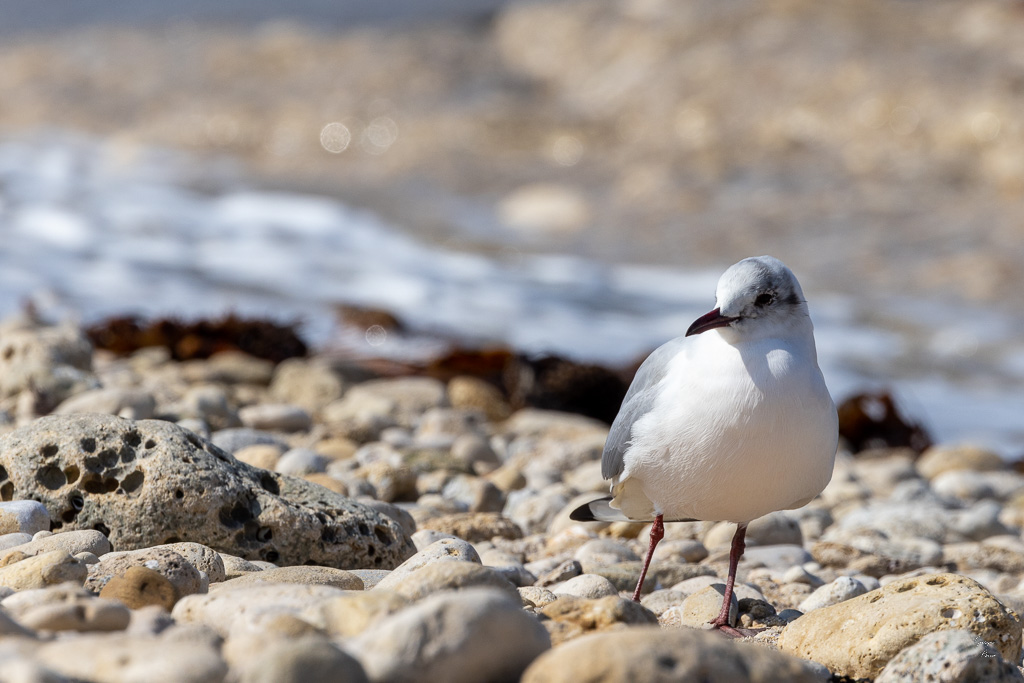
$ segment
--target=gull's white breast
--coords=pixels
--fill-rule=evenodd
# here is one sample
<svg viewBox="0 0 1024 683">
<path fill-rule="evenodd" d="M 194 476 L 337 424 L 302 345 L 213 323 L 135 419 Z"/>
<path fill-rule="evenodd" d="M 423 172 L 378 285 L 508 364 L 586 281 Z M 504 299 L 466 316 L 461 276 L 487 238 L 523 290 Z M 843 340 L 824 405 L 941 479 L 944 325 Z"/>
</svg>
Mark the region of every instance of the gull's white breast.
<svg viewBox="0 0 1024 683">
<path fill-rule="evenodd" d="M 632 518 L 647 519 L 660 512 L 666 520 L 687 518 L 745 523 L 772 511 L 800 507 L 819 493 L 831 478 L 837 442 L 837 414 L 817 365 L 812 337 L 808 343 L 783 343 L 776 338 L 729 344 L 717 334 L 705 334 L 670 362 L 651 410 L 634 423 L 622 473 L 613 483 L 614 505 Z"/>
</svg>

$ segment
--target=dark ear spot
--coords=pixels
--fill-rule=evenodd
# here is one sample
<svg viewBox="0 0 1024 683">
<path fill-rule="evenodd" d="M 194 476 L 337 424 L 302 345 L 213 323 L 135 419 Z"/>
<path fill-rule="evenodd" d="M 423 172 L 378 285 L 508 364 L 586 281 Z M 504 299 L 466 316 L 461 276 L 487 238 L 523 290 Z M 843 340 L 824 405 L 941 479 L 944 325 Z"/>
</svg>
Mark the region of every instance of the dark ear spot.
<svg viewBox="0 0 1024 683">
<path fill-rule="evenodd" d="M 796 305 L 802 302 L 801 300 L 795 292 L 791 292 L 785 299 L 785 303 L 789 305 Z"/>
</svg>

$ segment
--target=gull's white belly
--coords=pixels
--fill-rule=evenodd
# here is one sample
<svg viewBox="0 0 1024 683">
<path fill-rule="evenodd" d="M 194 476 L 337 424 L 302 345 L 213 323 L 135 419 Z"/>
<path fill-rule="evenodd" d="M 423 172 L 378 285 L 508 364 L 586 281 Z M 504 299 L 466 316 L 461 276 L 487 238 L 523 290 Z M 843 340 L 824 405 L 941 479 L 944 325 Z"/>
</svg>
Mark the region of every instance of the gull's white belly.
<svg viewBox="0 0 1024 683">
<path fill-rule="evenodd" d="M 695 377 L 694 368 L 684 359 L 666 375 L 659 399 L 652 410 L 634 424 L 622 474 L 612 486 L 617 498 L 613 504 L 631 517 L 641 519 L 660 513 L 666 520 L 684 518 L 745 523 L 772 511 L 802 506 L 820 492 L 831 478 L 837 441 L 837 415 L 813 357 L 809 362 L 787 350 L 773 350 L 761 357 L 761 367 L 727 350 L 715 355 L 712 362 Z"/>
</svg>

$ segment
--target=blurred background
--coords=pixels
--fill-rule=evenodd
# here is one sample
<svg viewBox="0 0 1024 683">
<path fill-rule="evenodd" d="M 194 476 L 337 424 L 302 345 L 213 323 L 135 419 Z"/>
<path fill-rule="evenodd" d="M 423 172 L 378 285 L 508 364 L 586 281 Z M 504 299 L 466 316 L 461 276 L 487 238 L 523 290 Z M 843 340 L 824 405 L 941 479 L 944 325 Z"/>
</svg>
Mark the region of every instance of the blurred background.
<svg viewBox="0 0 1024 683">
<path fill-rule="evenodd" d="M 742 257 L 770 253 L 786 261 L 801 280 L 815 320 L 821 363 L 835 398 L 884 387 L 940 441 L 977 441 L 1013 458 L 1024 455 L 1024 33 L 1024 4 L 1017 1 L 801 0 L 599 0 L 533 3 L 495 0 L 332 0 L 192 2 L 0 0 L 0 317 L 30 305 L 46 316 L 90 322 L 120 314 L 206 316 L 230 311 L 300 322 L 303 335 L 317 347 L 358 346 L 378 356 L 426 353 L 408 337 L 425 334 L 627 367 L 711 307 L 718 274 Z M 339 304 L 384 309 L 404 322 L 405 336 L 380 328 L 338 329 Z"/>
</svg>

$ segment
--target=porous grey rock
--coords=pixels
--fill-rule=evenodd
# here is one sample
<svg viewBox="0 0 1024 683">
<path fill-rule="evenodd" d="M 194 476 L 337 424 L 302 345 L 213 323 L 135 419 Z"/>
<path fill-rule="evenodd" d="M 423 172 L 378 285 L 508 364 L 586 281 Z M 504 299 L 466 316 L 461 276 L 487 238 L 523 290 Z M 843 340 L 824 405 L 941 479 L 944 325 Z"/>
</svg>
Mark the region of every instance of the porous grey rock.
<svg viewBox="0 0 1024 683">
<path fill-rule="evenodd" d="M 1024 678 L 1018 668 L 1004 659 L 993 645 L 982 640 L 973 633 L 963 630 L 946 630 L 927 634 L 916 643 L 900 651 L 885 667 L 875 680 L 875 683 L 915 683 L 919 681 L 928 681 L 932 683 L 966 683 L 970 681 L 983 681 L 987 683 L 1024 683 Z"/>
<path fill-rule="evenodd" d="M 456 592 L 446 592 L 427 598 L 376 623 L 361 635 L 347 642 L 346 649 L 360 661 L 372 681 L 412 682 L 417 681 L 445 681 L 449 683 L 475 683 L 479 681 L 515 681 L 535 658 L 550 647 L 550 638 L 538 620 L 521 608 L 519 599 L 494 589 L 477 588 Z"/>
<path fill-rule="evenodd" d="M 67 529 L 98 529 L 108 534 L 115 549 L 123 550 L 191 540 L 248 559 L 260 559 L 285 564 L 316 564 L 340 568 L 393 567 L 414 553 L 413 545 L 399 525 L 391 519 L 315 484 L 250 467 L 190 432 L 168 422 L 152 420 L 135 422 L 112 416 L 87 414 L 45 417 L 0 438 L 0 462 L 6 485 L 19 496 L 34 495 L 49 509 L 52 520 Z"/>
<path fill-rule="evenodd" d="M 50 530 L 50 521 L 49 514 L 45 506 L 34 500 L 17 500 L 0 502 L 0 534 L 19 533 L 34 534 L 41 530 Z"/>
<path fill-rule="evenodd" d="M 674 681 L 704 681 L 708 683 L 772 683 L 776 681 L 787 681 L 793 683 L 819 683 L 822 679 L 805 662 L 765 648 L 744 646 L 730 641 L 717 634 L 691 629 L 662 630 L 656 627 L 634 627 L 629 629 L 583 636 L 543 654 L 532 663 L 522 677 L 522 683 L 574 683 L 581 681 L 596 683 L 632 683 L 636 681 L 667 683 Z"/>
</svg>

